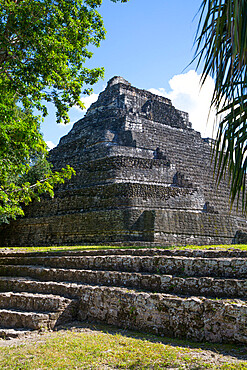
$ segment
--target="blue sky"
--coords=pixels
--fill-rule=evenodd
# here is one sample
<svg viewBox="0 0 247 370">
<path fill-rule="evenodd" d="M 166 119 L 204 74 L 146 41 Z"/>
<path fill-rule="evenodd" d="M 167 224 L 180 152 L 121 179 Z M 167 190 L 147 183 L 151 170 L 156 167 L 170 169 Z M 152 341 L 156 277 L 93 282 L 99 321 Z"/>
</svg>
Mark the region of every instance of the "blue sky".
<svg viewBox="0 0 247 370">
<path fill-rule="evenodd" d="M 93 58 L 85 64 L 86 68 L 104 66 L 105 70 L 105 78 L 97 83 L 94 87 L 94 94 L 90 97 L 83 100 L 87 106 L 97 98 L 97 94 L 104 89 L 108 80 L 115 75 L 119 75 L 125 78 L 134 86 L 152 91 L 157 94 L 164 95 L 172 99 L 174 105 L 178 108 L 189 112 L 192 124 L 195 129 L 202 132 L 202 136 L 211 136 L 212 126 L 211 122 L 206 126 L 208 108 L 213 87 L 213 80 L 209 79 L 201 92 L 199 87 L 200 69 L 195 73 L 196 62 L 189 65 L 194 55 L 193 45 L 199 16 L 197 15 L 202 0 L 131 0 L 127 3 L 114 3 L 109 0 L 103 0 L 103 4 L 99 10 L 104 20 L 105 27 L 107 31 L 106 39 L 102 42 L 100 47 L 95 49 Z M 71 125 L 56 125 L 55 114 L 53 107 L 49 105 L 49 113 L 41 127 L 45 140 L 51 146 L 58 144 L 60 137 L 66 134 L 71 128 L 73 123 L 82 118 L 85 112 L 73 107 L 70 112 Z"/>
</svg>

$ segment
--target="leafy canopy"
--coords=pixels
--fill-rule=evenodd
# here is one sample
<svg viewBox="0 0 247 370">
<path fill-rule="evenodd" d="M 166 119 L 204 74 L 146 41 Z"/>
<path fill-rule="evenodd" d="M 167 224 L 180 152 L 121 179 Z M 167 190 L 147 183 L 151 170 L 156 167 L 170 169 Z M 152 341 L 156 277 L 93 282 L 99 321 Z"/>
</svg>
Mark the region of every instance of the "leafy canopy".
<svg viewBox="0 0 247 370">
<path fill-rule="evenodd" d="M 22 203 L 27 204 L 34 198 L 39 199 L 40 193 L 47 192 L 53 197 L 53 185 L 63 182 L 74 174 L 74 170 L 69 166 L 59 172 L 52 172 L 51 167 L 46 159 L 47 152 L 46 145 L 39 130 L 41 118 L 34 115 L 34 108 L 38 109 L 44 117 L 47 113 L 45 102 L 53 102 L 57 109 L 57 121 L 69 122 L 68 112 L 69 108 L 75 105 L 82 106 L 80 99 L 81 92 L 88 95 L 91 91 L 91 87 L 103 74 L 103 68 L 88 69 L 84 65 L 87 59 L 92 57 L 92 52 L 88 50 L 89 45 L 99 47 L 100 41 L 106 37 L 102 19 L 97 10 L 103 0 L 0 0 L 0 7 L 0 223 L 23 214 Z"/>
<path fill-rule="evenodd" d="M 203 64 L 203 69 L 202 82 L 205 82 L 207 76 L 210 75 L 215 78 L 215 88 L 212 103 L 217 109 L 219 118 L 219 124 L 217 136 L 216 153 L 217 179 L 220 181 L 227 168 L 230 176 L 231 192 L 231 201 L 242 199 L 242 208 L 247 211 L 246 183 L 247 155 L 246 157 L 247 145 L 247 70 L 247 0 L 203 0 L 201 7 L 201 15 L 199 23 L 197 38 L 197 56 L 200 58 L 198 64 Z"/>
<path fill-rule="evenodd" d="M 101 4 L 101 0 L 60 0 L 56 1 L 46 0 L 6 0 L 0 2 L 0 72 L 5 84 L 6 90 L 16 94 L 18 99 L 26 106 L 35 107 L 42 110 L 45 115 L 47 112 L 45 106 L 41 104 L 42 99 L 53 102 L 57 108 L 58 120 L 68 121 L 68 109 L 76 104 L 81 105 L 80 96 L 83 84 L 93 85 L 103 74 L 103 68 L 88 69 L 84 67 L 85 60 L 93 55 L 87 48 L 90 45 L 98 46 L 105 35 L 102 19 L 96 9 Z M 86 88 L 83 93 L 89 93 Z"/>
<path fill-rule="evenodd" d="M 10 217 L 14 218 L 18 215 L 23 215 L 22 203 L 27 204 L 34 198 L 39 199 L 39 193 L 47 192 L 53 197 L 53 184 L 64 182 L 65 178 L 70 178 L 74 172 L 72 168 L 68 166 L 66 170 L 63 169 L 60 173 L 52 173 L 50 164 L 46 161 L 46 145 L 39 131 L 39 119 L 33 115 L 30 109 L 18 107 L 13 97 L 0 93 L 0 222 L 7 222 Z"/>
</svg>

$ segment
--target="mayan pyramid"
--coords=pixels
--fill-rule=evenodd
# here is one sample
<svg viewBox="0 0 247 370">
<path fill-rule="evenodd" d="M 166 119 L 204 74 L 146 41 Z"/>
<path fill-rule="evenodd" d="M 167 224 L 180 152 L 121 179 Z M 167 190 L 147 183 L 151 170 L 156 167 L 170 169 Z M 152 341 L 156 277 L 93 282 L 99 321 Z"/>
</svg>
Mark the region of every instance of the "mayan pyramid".
<svg viewBox="0 0 247 370">
<path fill-rule="evenodd" d="M 57 189 L 54 199 L 45 196 L 40 203 L 32 203 L 26 210 L 26 216 L 10 223 L 1 229 L 0 240 L 2 246 L 61 245 L 73 245 L 91 243 L 111 244 L 116 243 L 151 245 L 222 244 L 231 244 L 237 231 L 247 231 L 246 220 L 234 206 L 230 213 L 229 195 L 227 182 L 221 182 L 220 186 L 216 188 L 211 162 L 211 149 L 210 140 L 201 138 L 200 133 L 192 129 L 187 113 L 177 110 L 168 99 L 134 87 L 121 77 L 114 77 L 108 83 L 106 88 L 88 110 L 84 118 L 76 122 L 69 133 L 61 139 L 59 145 L 50 152 L 50 159 L 56 170 L 68 164 L 75 168 L 77 174 L 73 179 Z"/>
</svg>

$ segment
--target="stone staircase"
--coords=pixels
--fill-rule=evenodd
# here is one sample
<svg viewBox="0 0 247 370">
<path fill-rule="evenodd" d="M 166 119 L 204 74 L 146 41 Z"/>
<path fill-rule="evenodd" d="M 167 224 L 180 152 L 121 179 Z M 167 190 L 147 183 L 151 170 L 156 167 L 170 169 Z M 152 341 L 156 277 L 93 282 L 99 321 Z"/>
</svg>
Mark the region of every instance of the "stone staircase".
<svg viewBox="0 0 247 370">
<path fill-rule="evenodd" d="M 0 337 L 14 337 L 31 330 L 52 329 L 58 325 L 73 320 L 92 320 L 127 328 L 146 331 L 162 335 L 201 341 L 247 343 L 247 252 L 236 250 L 194 250 L 130 249 L 109 250 L 64 251 L 60 252 L 0 252 Z"/>
</svg>

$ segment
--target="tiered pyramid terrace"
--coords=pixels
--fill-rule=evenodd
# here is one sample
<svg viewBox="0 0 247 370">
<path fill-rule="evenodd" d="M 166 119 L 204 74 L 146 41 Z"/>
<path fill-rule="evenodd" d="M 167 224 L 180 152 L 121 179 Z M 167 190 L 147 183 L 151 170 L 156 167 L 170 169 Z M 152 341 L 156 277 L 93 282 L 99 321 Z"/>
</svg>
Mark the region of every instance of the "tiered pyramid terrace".
<svg viewBox="0 0 247 370">
<path fill-rule="evenodd" d="M 59 145 L 50 152 L 50 159 L 56 170 L 70 163 L 78 174 L 69 182 L 58 188 L 54 199 L 45 198 L 39 203 L 31 204 L 26 210 L 26 217 L 12 222 L 10 226 L 3 227 L 0 233 L 0 241 L 3 246 L 70 245 L 92 243 L 117 243 L 154 245 L 189 244 L 231 244 L 235 235 L 238 230 L 247 231 L 246 220 L 234 205 L 230 213 L 228 182 L 223 180 L 216 188 L 211 161 L 211 146 L 208 140 L 202 139 L 199 133 L 192 129 L 189 121 L 188 114 L 175 109 L 170 100 L 133 87 L 121 77 L 115 77 L 109 81 L 106 89 L 100 95 L 97 102 L 92 104 L 84 118 L 77 122 L 69 133 L 61 139 Z"/>
</svg>

